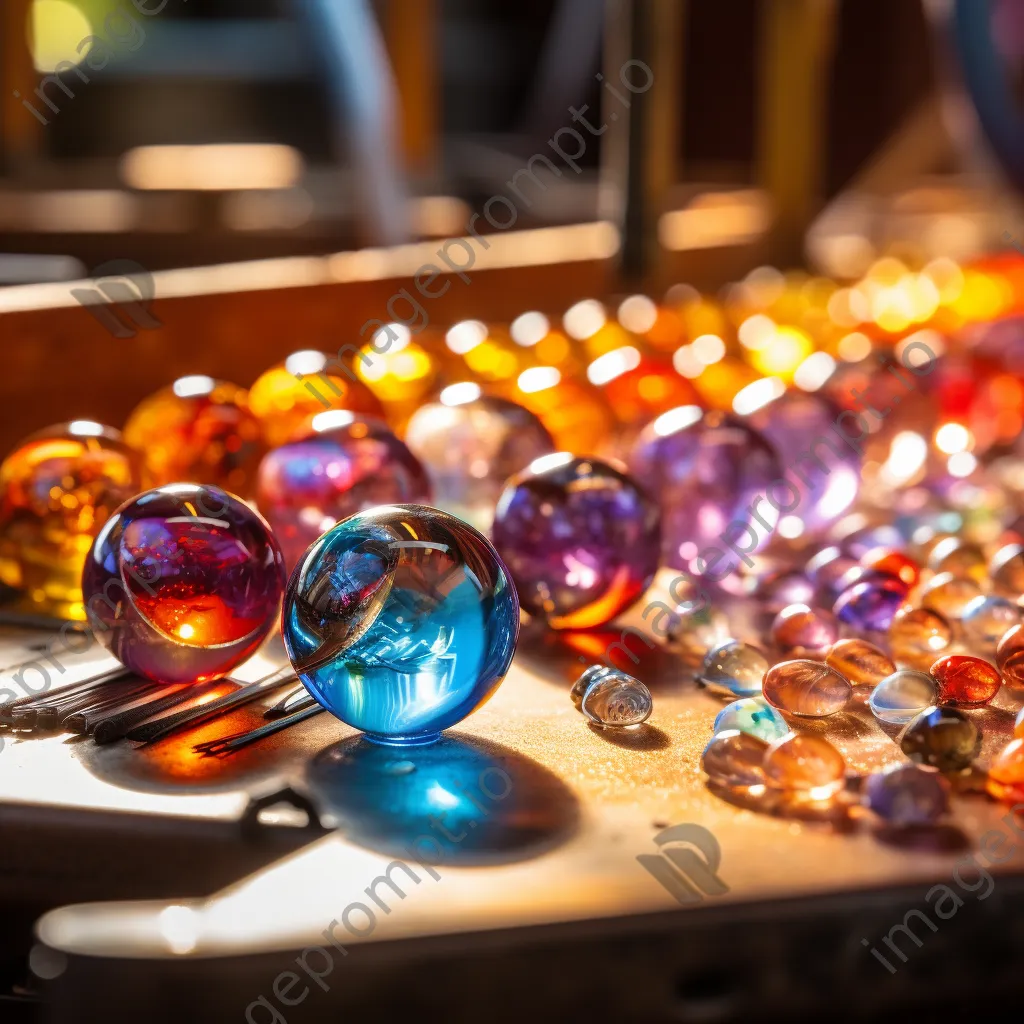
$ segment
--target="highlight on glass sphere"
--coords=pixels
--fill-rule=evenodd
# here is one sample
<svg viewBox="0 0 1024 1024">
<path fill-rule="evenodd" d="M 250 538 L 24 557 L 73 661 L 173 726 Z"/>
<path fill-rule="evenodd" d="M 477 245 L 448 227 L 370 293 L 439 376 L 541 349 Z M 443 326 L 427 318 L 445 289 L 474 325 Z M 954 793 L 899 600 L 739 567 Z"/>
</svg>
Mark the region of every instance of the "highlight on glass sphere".
<svg viewBox="0 0 1024 1024">
<path fill-rule="evenodd" d="M 266 443 L 271 447 L 282 445 L 308 432 L 309 419 L 327 410 L 346 410 L 359 415 L 384 419 L 383 406 L 370 389 L 356 376 L 350 361 L 346 364 L 317 350 L 300 350 L 289 355 L 284 361 L 261 374 L 249 389 L 248 400 L 250 409 L 260 422 Z"/>
<path fill-rule="evenodd" d="M 663 413 L 641 432 L 627 460 L 631 474 L 661 505 L 663 520 L 663 561 L 673 568 L 688 569 L 699 556 L 707 563 L 699 572 L 717 580 L 734 571 L 740 559 L 766 546 L 784 509 L 789 508 L 795 493 L 791 486 L 781 498 L 783 469 L 774 448 L 756 431 L 733 416 L 715 410 L 707 412 L 692 404 Z"/>
<path fill-rule="evenodd" d="M 658 567 L 660 544 L 660 518 L 656 504 L 622 469 L 600 460 L 557 453 L 537 459 L 524 471 L 510 479 L 499 500 L 493 528 L 494 543 L 510 569 L 523 609 L 555 629 L 585 629 L 605 624 L 636 601 L 649 586 Z"/>
<path fill-rule="evenodd" d="M 270 451 L 260 464 L 257 482 L 257 505 L 271 525 L 284 554 L 286 566 L 290 572 L 310 543 L 338 522 L 359 511 L 381 504 L 431 502 L 431 488 L 426 472 L 415 456 L 382 422 L 343 410 L 330 410 L 312 417 L 310 435 Z"/>
<path fill-rule="evenodd" d="M 118 431 L 92 421 L 78 420 L 41 430 L 22 442 L 0 465 L 0 582 L 24 593 L 36 611 L 78 621 L 84 618 L 81 587 L 82 568 L 96 535 L 115 509 L 141 489 L 141 464 L 137 455 L 124 443 Z"/>
<path fill-rule="evenodd" d="M 214 486 L 179 483 L 148 490 L 121 506 L 103 526 L 84 565 L 82 585 L 88 620 L 98 639 L 129 669 L 150 679 L 168 683 L 202 682 L 223 677 L 255 651 L 276 624 L 285 578 L 282 554 L 266 522 L 238 498 Z"/>
<path fill-rule="evenodd" d="M 282 631 L 288 656 L 300 678 L 320 704 L 344 722 L 378 742 L 398 744 L 427 743 L 471 713 L 492 695 L 510 666 L 519 630 L 519 607 L 509 574 L 490 542 L 474 528 L 445 512 L 422 505 L 391 505 L 360 512 L 333 527 L 308 549 L 290 579 L 284 603 Z"/>
<path fill-rule="evenodd" d="M 142 401 L 129 416 L 124 432 L 124 440 L 142 455 L 146 486 L 152 487 L 182 481 L 219 486 L 244 497 L 250 497 L 255 483 L 255 474 L 264 450 L 260 423 L 250 410 L 246 391 L 237 385 L 201 375 L 180 378 Z"/>
<path fill-rule="evenodd" d="M 533 413 L 506 399 L 483 394 L 479 384 L 465 381 L 450 385 L 441 391 L 437 401 L 423 405 L 413 414 L 405 429 L 405 442 L 423 464 L 432 482 L 437 506 L 458 516 L 485 532 L 490 529 L 497 501 L 507 478 L 527 467 L 536 458 L 554 451 L 554 443 L 548 431 Z"/>
</svg>

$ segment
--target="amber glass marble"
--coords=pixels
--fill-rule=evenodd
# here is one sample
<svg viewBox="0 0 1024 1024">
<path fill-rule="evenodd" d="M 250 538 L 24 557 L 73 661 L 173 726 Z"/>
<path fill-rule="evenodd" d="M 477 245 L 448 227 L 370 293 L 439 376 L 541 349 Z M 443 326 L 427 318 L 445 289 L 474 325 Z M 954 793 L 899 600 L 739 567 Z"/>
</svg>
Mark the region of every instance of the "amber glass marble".
<svg viewBox="0 0 1024 1024">
<path fill-rule="evenodd" d="M 90 421 L 73 421 L 33 434 L 0 463 L 0 581 L 24 593 L 40 613 L 78 620 L 85 619 L 81 588 L 82 567 L 98 531 L 118 506 L 141 490 L 141 466 L 139 458 L 123 441 L 118 431 Z"/>
<path fill-rule="evenodd" d="M 839 637 L 839 627 L 835 616 L 827 610 L 811 608 L 805 604 L 792 604 L 782 609 L 775 618 L 771 627 L 771 640 L 778 650 L 788 656 L 815 658 L 824 656 Z"/>
<path fill-rule="evenodd" d="M 900 664 L 919 669 L 926 670 L 942 652 L 948 648 L 952 640 L 952 628 L 944 616 L 927 608 L 905 608 L 897 613 L 889 629 L 889 646 L 894 659 Z"/>
<path fill-rule="evenodd" d="M 897 670 L 894 662 L 879 648 L 867 641 L 852 638 L 838 641 L 831 647 L 825 659 L 825 664 L 834 669 L 855 685 L 875 685 Z"/>
<path fill-rule="evenodd" d="M 969 603 L 981 593 L 980 587 L 975 580 L 965 577 L 958 577 L 949 572 L 942 572 L 934 577 L 922 588 L 919 599 L 920 606 L 936 612 L 950 620 L 959 619 Z"/>
<path fill-rule="evenodd" d="M 993 590 L 998 594 L 1014 599 L 1024 596 L 1024 547 L 1017 544 L 1008 544 L 998 550 L 989 564 L 988 571 Z"/>
<path fill-rule="evenodd" d="M 728 787 L 747 788 L 765 784 L 766 780 L 763 764 L 768 745 L 765 741 L 748 733 L 732 730 L 727 730 L 714 736 L 705 748 L 701 757 L 701 767 L 712 783 Z"/>
<path fill-rule="evenodd" d="M 433 390 L 438 370 L 437 361 L 418 343 L 413 340 L 409 328 L 399 323 L 390 323 L 382 326 L 360 350 L 354 362 L 356 374 L 383 404 L 390 424 L 398 432 L 424 397 Z"/>
<path fill-rule="evenodd" d="M 190 376 L 181 378 L 142 401 L 129 416 L 124 432 L 124 440 L 142 455 L 146 486 L 151 487 L 177 482 L 199 483 L 219 486 L 243 497 L 251 496 L 255 483 L 255 474 L 264 450 L 260 422 L 249 409 L 247 392 L 237 385 L 203 376 Z"/>
<path fill-rule="evenodd" d="M 899 738 L 901 750 L 912 760 L 943 771 L 960 771 L 969 767 L 980 751 L 981 743 L 981 734 L 974 722 L 963 712 L 951 707 L 932 707 L 924 710 L 909 723 Z"/>
<path fill-rule="evenodd" d="M 823 717 L 834 714 L 846 707 L 852 695 L 852 685 L 845 677 L 823 663 L 809 660 L 798 659 L 779 663 L 772 667 L 765 675 L 762 688 L 764 698 L 777 709 L 799 717 Z"/>
<path fill-rule="evenodd" d="M 994 760 L 988 772 L 987 789 L 990 794 L 997 799 L 1015 804 L 1024 802 L 1024 740 L 1018 736 L 1008 744 Z"/>
<path fill-rule="evenodd" d="M 1009 630 L 1022 622 L 1021 608 L 1013 601 L 1004 597 L 992 595 L 980 595 L 968 603 L 961 616 L 961 625 L 964 636 L 971 647 L 978 649 L 977 653 L 988 653 L 995 649 L 996 645 Z"/>
<path fill-rule="evenodd" d="M 987 561 L 983 550 L 978 545 L 966 542 L 956 537 L 950 537 L 944 539 L 934 546 L 929 554 L 928 567 L 935 573 L 949 573 L 958 578 L 967 578 L 979 583 L 985 580 L 987 573 Z"/>
<path fill-rule="evenodd" d="M 1020 688 L 1024 686 L 1024 626 L 1018 625 L 1009 630 L 1003 637 L 996 648 L 996 664 L 1007 685 Z"/>
<path fill-rule="evenodd" d="M 383 418 L 384 412 L 380 401 L 356 375 L 350 361 L 346 364 L 317 350 L 302 350 L 291 354 L 284 362 L 269 369 L 260 375 L 249 390 L 248 400 L 250 409 L 260 422 L 267 445 L 272 448 L 296 439 L 306 433 L 310 419 L 325 410 L 339 409 L 370 417 Z"/>
<path fill-rule="evenodd" d="M 939 659 L 931 666 L 930 673 L 939 685 L 939 703 L 958 707 L 977 708 L 989 703 L 998 691 L 1001 684 L 1000 674 L 995 667 L 980 658 L 957 655 L 946 655 Z"/>
<path fill-rule="evenodd" d="M 764 771 L 770 785 L 778 788 L 799 791 L 815 799 L 828 799 L 844 786 L 846 766 L 843 757 L 835 747 L 825 739 L 815 735 L 790 733 L 771 744 L 765 754 L 763 764 Z"/>
</svg>

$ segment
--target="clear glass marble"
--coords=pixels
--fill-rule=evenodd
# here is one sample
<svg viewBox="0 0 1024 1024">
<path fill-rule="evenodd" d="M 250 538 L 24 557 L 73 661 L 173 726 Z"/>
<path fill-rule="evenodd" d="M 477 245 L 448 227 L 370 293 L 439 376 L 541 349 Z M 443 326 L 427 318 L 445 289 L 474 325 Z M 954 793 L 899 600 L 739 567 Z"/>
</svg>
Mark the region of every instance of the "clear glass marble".
<svg viewBox="0 0 1024 1024">
<path fill-rule="evenodd" d="M 948 620 L 958 620 L 969 603 L 982 592 L 976 580 L 966 577 L 958 577 L 948 572 L 943 572 L 932 578 L 921 590 L 919 597 L 919 603 L 921 607 L 937 612 Z"/>
<path fill-rule="evenodd" d="M 927 672 L 911 669 L 902 669 L 880 681 L 869 698 L 868 705 L 873 715 L 881 721 L 889 724 L 904 725 L 938 700 L 938 687 L 936 681 Z"/>
<path fill-rule="evenodd" d="M 846 767 L 843 757 L 833 745 L 823 738 L 815 735 L 790 733 L 772 743 L 765 753 L 763 767 L 769 784 L 780 789 L 795 790 L 815 800 L 824 800 L 833 796 L 844 786 Z"/>
<path fill-rule="evenodd" d="M 897 827 L 922 826 L 934 824 L 948 812 L 950 788 L 948 783 L 940 773 L 922 768 L 914 764 L 899 763 L 888 766 L 885 770 L 871 774 L 864 785 L 863 800 L 865 805 L 888 824 Z"/>
<path fill-rule="evenodd" d="M 946 650 L 952 641 L 953 630 L 946 618 L 938 612 L 925 608 L 903 608 L 895 615 L 888 634 L 891 653 L 899 664 L 922 670 L 928 669 L 938 656 Z"/>
<path fill-rule="evenodd" d="M 619 728 L 637 725 L 649 719 L 653 709 L 653 701 L 649 689 L 639 680 L 619 670 L 611 670 L 592 680 L 586 689 L 580 707 L 581 712 L 594 724 L 608 728 Z"/>
<path fill-rule="evenodd" d="M 733 639 L 729 639 L 709 650 L 704 659 L 698 678 L 713 690 L 739 697 L 753 696 L 761 693 L 763 677 L 770 667 L 770 663 L 762 651 L 756 647 Z"/>
<path fill-rule="evenodd" d="M 1005 681 L 1008 686 L 1019 688 L 1024 687 L 1024 625 L 1018 625 L 1010 629 L 1001 639 L 996 649 L 996 664 Z"/>
<path fill-rule="evenodd" d="M 883 679 L 897 671 L 896 665 L 882 650 L 865 640 L 851 638 L 838 641 L 832 646 L 825 659 L 825 664 L 837 671 L 856 686 L 876 685 Z"/>
<path fill-rule="evenodd" d="M 359 513 L 331 528 L 307 551 L 291 576 L 285 600 L 282 631 L 288 656 L 304 684 L 326 709 L 378 742 L 402 744 L 429 742 L 471 713 L 495 691 L 511 664 L 519 627 L 519 605 L 507 570 L 489 541 L 474 528 L 447 513 L 424 505 L 382 506 Z"/>
<path fill-rule="evenodd" d="M 697 605 L 686 603 L 675 608 L 666 636 L 669 641 L 686 650 L 704 653 L 730 639 L 730 624 L 727 615 L 719 607 L 707 601 Z"/>
<path fill-rule="evenodd" d="M 767 784 L 762 762 L 769 745 L 765 741 L 751 734 L 737 731 L 724 731 L 714 736 L 704 749 L 701 758 L 701 768 L 709 777 L 710 783 L 731 788 L 746 789 Z"/>
<path fill-rule="evenodd" d="M 763 692 L 765 699 L 777 709 L 799 717 L 823 717 L 837 713 L 847 706 L 852 696 L 853 688 L 850 681 L 833 669 L 820 662 L 802 659 L 781 662 L 770 668 L 763 680 Z"/>
<path fill-rule="evenodd" d="M 980 584 L 987 576 L 987 561 L 984 553 L 980 546 L 965 541 L 957 537 L 948 537 L 938 542 L 931 550 L 928 561 L 928 567 L 937 574 L 949 573 L 955 577 L 972 579 Z"/>
<path fill-rule="evenodd" d="M 749 734 L 769 743 L 787 734 L 790 730 L 789 725 L 778 711 L 760 697 L 749 697 L 736 700 L 722 708 L 714 720 L 713 731 L 716 735 L 728 731 L 737 731 Z"/>
<path fill-rule="evenodd" d="M 984 653 L 994 650 L 1001 639 L 1012 627 L 1021 623 L 1024 617 L 1019 606 L 1014 602 L 1006 598 L 992 595 L 979 595 L 965 606 L 960 620 L 965 638 L 970 646 Z"/>
<path fill-rule="evenodd" d="M 1017 544 L 1008 544 L 999 549 L 993 556 L 988 567 L 988 573 L 994 592 L 1014 600 L 1024 595 L 1024 546 Z"/>
<path fill-rule="evenodd" d="M 591 665 L 577 678 L 570 691 L 570 697 L 577 710 L 581 710 L 582 701 L 587 690 L 594 681 L 610 673 L 614 670 L 604 665 Z"/>
</svg>

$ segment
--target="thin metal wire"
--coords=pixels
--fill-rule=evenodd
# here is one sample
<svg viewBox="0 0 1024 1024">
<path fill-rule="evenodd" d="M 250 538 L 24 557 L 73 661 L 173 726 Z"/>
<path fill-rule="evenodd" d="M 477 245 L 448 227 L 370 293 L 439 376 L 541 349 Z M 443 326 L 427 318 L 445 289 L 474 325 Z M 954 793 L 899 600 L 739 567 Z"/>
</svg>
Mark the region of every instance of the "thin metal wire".
<svg viewBox="0 0 1024 1024">
<path fill-rule="evenodd" d="M 192 750 L 206 757 L 225 756 L 262 739 L 322 713 L 325 709 L 318 704 L 282 718 L 277 719 L 267 724 L 252 730 L 235 734 L 212 741 L 207 741 L 194 746 Z"/>
</svg>

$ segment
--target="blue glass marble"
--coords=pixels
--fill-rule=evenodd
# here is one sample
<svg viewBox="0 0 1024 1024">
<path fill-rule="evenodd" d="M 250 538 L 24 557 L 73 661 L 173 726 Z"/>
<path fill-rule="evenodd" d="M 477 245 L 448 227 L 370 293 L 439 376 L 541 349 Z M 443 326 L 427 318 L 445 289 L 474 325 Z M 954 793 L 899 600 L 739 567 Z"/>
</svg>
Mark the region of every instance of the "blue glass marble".
<svg viewBox="0 0 1024 1024">
<path fill-rule="evenodd" d="M 475 529 L 448 513 L 421 505 L 388 505 L 360 512 L 333 527 L 310 547 L 294 570 L 285 599 L 282 632 L 288 656 L 302 681 L 324 708 L 379 743 L 404 744 L 431 742 L 445 729 L 462 720 L 493 694 L 511 664 L 519 627 L 519 605 L 507 569 L 487 539 Z"/>
<path fill-rule="evenodd" d="M 931 825 L 948 812 L 950 787 L 945 778 L 938 772 L 924 769 L 914 764 L 898 763 L 869 776 L 864 787 L 863 801 L 867 807 L 890 825 L 901 827 Z"/>
<path fill-rule="evenodd" d="M 791 730 L 782 715 L 761 697 L 739 699 L 728 704 L 719 712 L 714 721 L 713 731 L 716 735 L 724 731 L 734 730 L 752 735 L 770 743 L 786 735 Z"/>
</svg>

